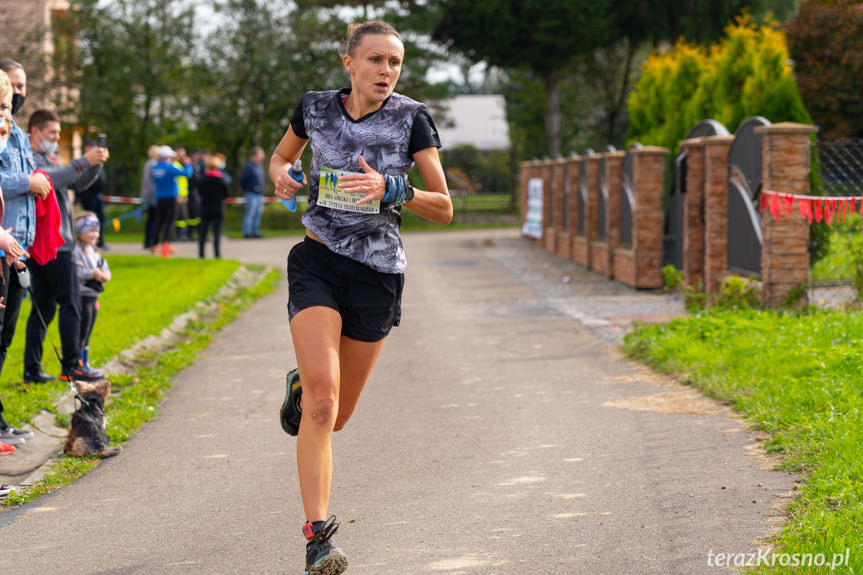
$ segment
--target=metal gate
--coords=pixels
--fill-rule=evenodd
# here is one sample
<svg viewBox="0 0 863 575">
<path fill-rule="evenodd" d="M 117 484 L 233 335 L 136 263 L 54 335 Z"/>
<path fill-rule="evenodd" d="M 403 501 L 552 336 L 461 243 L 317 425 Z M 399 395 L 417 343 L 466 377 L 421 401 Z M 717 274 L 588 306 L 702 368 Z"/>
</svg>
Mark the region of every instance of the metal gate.
<svg viewBox="0 0 863 575">
<path fill-rule="evenodd" d="M 598 241 L 602 242 L 607 241 L 606 216 L 606 210 L 609 209 L 609 200 L 608 183 L 606 179 L 606 158 L 604 155 L 600 158 L 599 167 L 599 191 L 597 203 L 597 216 Z M 612 145 L 608 145 L 605 152 L 613 152 L 617 149 Z"/>
<path fill-rule="evenodd" d="M 728 157 L 727 233 L 727 266 L 730 271 L 761 278 L 761 249 L 762 245 L 761 218 L 757 205 L 758 197 L 760 193 L 762 173 L 762 136 L 754 131 L 756 127 L 771 125 L 764 117 L 755 116 L 744 121 L 737 130 Z"/>
<path fill-rule="evenodd" d="M 633 190 L 633 156 L 631 151 L 643 147 L 637 142 L 628 147 L 622 166 L 622 179 L 620 193 L 620 198 L 619 243 L 621 247 L 632 248 L 633 225 L 633 215 L 635 211 L 635 202 Z"/>
<path fill-rule="evenodd" d="M 683 270 L 684 230 L 684 208 L 686 188 L 686 155 L 683 151 L 674 158 L 674 172 L 671 180 L 667 198 L 664 228 L 663 255 L 663 266 L 672 265 L 679 270 Z M 684 139 L 690 139 L 718 135 L 728 135 L 727 129 L 720 123 L 714 120 L 704 120 L 692 127 Z"/>
</svg>

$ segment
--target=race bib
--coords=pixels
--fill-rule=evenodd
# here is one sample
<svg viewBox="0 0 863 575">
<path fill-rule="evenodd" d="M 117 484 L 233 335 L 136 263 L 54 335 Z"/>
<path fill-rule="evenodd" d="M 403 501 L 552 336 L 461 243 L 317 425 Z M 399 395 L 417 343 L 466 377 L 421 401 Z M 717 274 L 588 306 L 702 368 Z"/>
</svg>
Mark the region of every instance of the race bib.
<svg viewBox="0 0 863 575">
<path fill-rule="evenodd" d="M 375 200 L 359 205 L 355 202 L 365 196 L 361 193 L 349 193 L 337 187 L 339 178 L 352 172 L 321 167 L 318 194 L 317 205 L 343 211 L 363 213 L 376 214 L 380 212 L 380 200 Z"/>
</svg>

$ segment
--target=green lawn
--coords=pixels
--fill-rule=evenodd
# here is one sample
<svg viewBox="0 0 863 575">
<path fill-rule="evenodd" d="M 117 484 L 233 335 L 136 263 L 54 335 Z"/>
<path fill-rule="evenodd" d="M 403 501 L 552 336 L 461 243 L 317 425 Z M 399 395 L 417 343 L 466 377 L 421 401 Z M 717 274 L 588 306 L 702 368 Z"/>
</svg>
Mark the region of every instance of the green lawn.
<svg viewBox="0 0 863 575">
<path fill-rule="evenodd" d="M 765 444 L 769 451 L 782 455 L 784 469 L 804 472 L 799 498 L 789 507 L 789 522 L 776 541 L 776 552 L 825 554 L 828 562 L 834 555 L 848 551 L 853 572 L 846 567 L 841 572 L 863 573 L 863 428 L 863 313 L 813 312 L 800 315 L 767 311 L 713 312 L 694 317 L 676 319 L 666 325 L 642 325 L 626 338 L 625 350 L 629 356 L 646 362 L 662 372 L 678 374 L 689 384 L 701 389 L 708 395 L 726 401 L 744 415 L 754 428 L 769 432 L 773 438 Z M 829 567 L 762 567 L 762 573 L 831 573 Z"/>
<path fill-rule="evenodd" d="M 91 364 L 98 365 L 150 335 L 156 334 L 169 325 L 175 316 L 188 310 L 197 302 L 216 292 L 240 265 L 236 261 L 173 259 L 165 259 L 142 256 L 112 256 L 108 252 L 107 257 L 113 278 L 99 299 L 100 310 L 91 339 L 90 354 Z M 52 399 L 66 384 L 59 382 L 26 388 L 21 383 L 23 371 L 23 355 L 26 324 L 31 308 L 28 298 L 23 303 L 14 339 L 0 378 L 0 394 L 5 408 L 4 417 L 13 425 L 23 424 L 42 409 L 53 410 Z M 53 375 L 58 376 L 61 368 L 51 344 L 61 350 L 56 318 L 50 325 L 43 352 L 43 368 Z"/>
<path fill-rule="evenodd" d="M 100 313 L 91 341 L 91 362 L 97 364 L 132 346 L 143 338 L 160 333 L 178 315 L 196 308 L 196 302 L 211 299 L 240 265 L 235 261 L 184 259 L 156 259 L 144 256 L 109 256 L 113 278 L 100 298 Z M 197 314 L 180 334 L 179 339 L 158 352 L 141 357 L 133 375 L 111 375 L 112 395 L 108 410 L 106 431 L 113 445 L 124 442 L 145 422 L 155 415 L 164 392 L 170 387 L 173 376 L 194 362 L 197 356 L 210 342 L 211 334 L 233 319 L 252 302 L 272 290 L 281 279 L 279 272 L 271 270 L 263 281 L 253 286 L 241 287 L 234 294 L 220 298 L 206 317 Z M 59 381 L 27 388 L 20 383 L 24 329 L 30 306 L 25 302 L 15 341 L 9 352 L 9 359 L 0 382 L 0 397 L 4 399 L 5 415 L 12 425 L 20 426 L 41 410 L 57 413 L 54 403 L 68 385 Z M 1 502 L 4 507 L 20 505 L 69 483 L 98 465 L 98 458 L 75 458 L 62 456 L 51 463 L 49 471 L 35 486 L 14 492 Z M 43 364 L 50 373 L 59 373 L 59 364 L 47 342 Z M 55 323 L 49 327 L 48 341 L 60 344 Z M 68 426 L 69 416 L 57 415 L 58 426 Z"/>
</svg>

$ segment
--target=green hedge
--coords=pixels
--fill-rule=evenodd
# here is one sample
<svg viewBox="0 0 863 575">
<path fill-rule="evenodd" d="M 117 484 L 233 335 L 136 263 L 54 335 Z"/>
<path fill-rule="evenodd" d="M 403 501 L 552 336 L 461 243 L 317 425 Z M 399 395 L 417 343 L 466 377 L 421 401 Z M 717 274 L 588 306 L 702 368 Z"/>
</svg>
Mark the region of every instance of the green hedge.
<svg viewBox="0 0 863 575">
<path fill-rule="evenodd" d="M 726 37 L 709 49 L 681 42 L 668 51 L 653 53 L 644 67 L 641 77 L 627 101 L 631 122 L 627 143 L 638 141 L 643 144 L 664 146 L 673 150 L 695 124 L 706 119 L 718 120 L 732 133 L 747 117 L 762 115 L 772 122 L 788 121 L 811 124 L 812 120 L 802 103 L 792 71 L 784 32 L 776 29 L 771 25 L 757 26 L 744 16 L 726 28 Z"/>
</svg>

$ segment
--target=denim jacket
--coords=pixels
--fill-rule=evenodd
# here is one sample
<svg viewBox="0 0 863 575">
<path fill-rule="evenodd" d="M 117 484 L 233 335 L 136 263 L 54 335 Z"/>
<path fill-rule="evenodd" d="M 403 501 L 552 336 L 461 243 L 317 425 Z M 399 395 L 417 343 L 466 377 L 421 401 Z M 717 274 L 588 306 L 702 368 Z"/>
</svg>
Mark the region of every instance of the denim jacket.
<svg viewBox="0 0 863 575">
<path fill-rule="evenodd" d="M 0 155 L 0 185 L 5 203 L 5 212 L 2 219 L 2 225 L 4 229 L 12 228 L 12 234 L 22 246 L 28 247 L 33 244 L 35 237 L 35 197 L 30 192 L 29 176 L 36 168 L 29 141 L 29 137 L 22 132 L 13 119 L 8 145 Z"/>
</svg>

